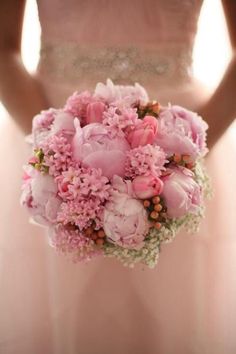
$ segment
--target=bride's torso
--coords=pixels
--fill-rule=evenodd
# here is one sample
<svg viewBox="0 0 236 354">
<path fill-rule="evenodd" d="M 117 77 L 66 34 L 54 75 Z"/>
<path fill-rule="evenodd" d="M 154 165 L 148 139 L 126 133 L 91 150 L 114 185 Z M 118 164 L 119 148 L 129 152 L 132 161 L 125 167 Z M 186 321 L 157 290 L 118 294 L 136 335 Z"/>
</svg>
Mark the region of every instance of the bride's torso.
<svg viewBox="0 0 236 354">
<path fill-rule="evenodd" d="M 42 29 L 40 62 L 38 68 L 38 76 L 48 96 L 50 104 L 58 106 L 63 104 L 67 96 L 76 90 L 93 89 L 98 81 L 105 82 L 107 77 L 111 78 L 116 84 L 130 84 L 138 82 L 146 88 L 151 99 L 157 99 L 165 105 L 169 102 L 181 104 L 193 109 L 205 101 L 209 95 L 209 91 L 194 78 L 192 71 L 192 54 L 202 0 L 158 0 L 138 1 L 133 0 L 125 1 L 108 0 L 102 1 L 70 0 L 66 1 L 60 0 L 38 0 L 39 17 Z"/>
<path fill-rule="evenodd" d="M 146 88 L 151 99 L 157 98 L 164 104 L 169 102 L 182 104 L 190 108 L 197 106 L 207 99 L 209 94 L 192 75 L 192 52 L 202 0 L 139 0 L 99 0 L 67 0 L 38 0 L 39 16 L 42 28 L 42 44 L 41 55 L 37 73 L 49 98 L 52 105 L 60 106 L 64 104 L 66 97 L 76 90 L 93 89 L 98 81 L 105 82 L 108 76 L 117 84 L 128 84 L 138 82 Z M 49 252 L 54 271 L 51 282 L 58 291 L 53 293 L 53 306 L 57 321 L 63 322 L 61 335 L 63 339 L 68 335 L 68 342 L 76 343 L 82 348 L 90 343 L 90 332 L 94 339 L 91 348 L 97 343 L 103 348 L 103 352 L 126 353 L 128 347 L 132 353 L 153 353 L 153 348 L 165 348 L 164 353 L 174 353 L 173 349 L 165 350 L 175 346 L 175 339 L 191 337 L 191 324 L 195 324 L 199 310 L 199 303 L 196 277 L 198 266 L 197 250 L 201 250 L 197 239 L 182 235 L 171 247 L 163 248 L 161 260 L 154 271 L 139 266 L 133 270 L 125 268 L 113 259 L 98 259 L 87 265 L 71 265 L 59 255 Z M 201 328 L 197 327 L 195 335 L 201 337 Z M 169 344 L 169 334 L 173 340 Z M 109 350 L 104 349 L 105 344 Z"/>
</svg>

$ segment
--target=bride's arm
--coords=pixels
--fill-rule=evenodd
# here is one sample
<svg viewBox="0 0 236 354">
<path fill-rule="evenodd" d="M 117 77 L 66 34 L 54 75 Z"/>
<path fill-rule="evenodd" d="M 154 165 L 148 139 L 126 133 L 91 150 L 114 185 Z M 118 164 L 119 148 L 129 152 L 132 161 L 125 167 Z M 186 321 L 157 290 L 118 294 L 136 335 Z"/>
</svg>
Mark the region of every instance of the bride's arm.
<svg viewBox="0 0 236 354">
<path fill-rule="evenodd" d="M 28 133 L 31 128 L 32 117 L 39 111 L 48 106 L 47 101 L 37 80 L 27 72 L 22 62 L 20 49 L 21 45 L 21 39 L 23 16 L 24 14 L 25 0 L 1 0 L 0 3 L 0 99 L 16 122 L 24 132 Z"/>
<path fill-rule="evenodd" d="M 222 0 L 226 20 L 232 47 L 232 57 L 221 82 L 208 102 L 198 110 L 198 113 L 206 119 L 209 125 L 208 138 L 208 144 L 210 148 L 216 143 L 236 117 L 236 1 L 232 0 Z"/>
</svg>

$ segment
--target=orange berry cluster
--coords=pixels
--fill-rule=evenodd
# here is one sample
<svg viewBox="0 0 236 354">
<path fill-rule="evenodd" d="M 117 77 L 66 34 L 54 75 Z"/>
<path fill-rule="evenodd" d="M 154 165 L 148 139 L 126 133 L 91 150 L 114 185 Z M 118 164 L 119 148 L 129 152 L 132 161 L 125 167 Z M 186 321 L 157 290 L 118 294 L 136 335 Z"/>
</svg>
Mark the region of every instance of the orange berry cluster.
<svg viewBox="0 0 236 354">
<path fill-rule="evenodd" d="M 189 169 L 192 169 L 195 165 L 192 160 L 190 155 L 184 155 L 178 154 L 174 154 L 170 159 L 171 163 L 172 161 L 174 162 Z"/>
<path fill-rule="evenodd" d="M 144 105 L 145 106 L 140 105 L 136 108 L 138 108 L 138 114 L 139 118 L 143 118 L 147 115 L 151 115 L 155 117 L 158 117 L 160 110 L 161 106 L 160 105 L 157 101 L 151 101 Z"/>
<path fill-rule="evenodd" d="M 149 219 L 151 222 L 153 227 L 157 228 L 155 229 L 160 229 L 162 225 L 162 223 L 166 220 L 167 216 L 166 212 L 166 208 L 163 204 L 163 202 L 160 197 L 161 196 L 154 196 L 153 198 L 144 200 L 143 203 L 143 204 L 146 209 L 148 213 Z"/>
<path fill-rule="evenodd" d="M 85 235 L 93 240 L 98 246 L 102 246 L 105 242 L 105 238 L 106 236 L 104 230 L 102 228 L 98 230 L 96 230 L 91 226 L 84 231 Z"/>
</svg>

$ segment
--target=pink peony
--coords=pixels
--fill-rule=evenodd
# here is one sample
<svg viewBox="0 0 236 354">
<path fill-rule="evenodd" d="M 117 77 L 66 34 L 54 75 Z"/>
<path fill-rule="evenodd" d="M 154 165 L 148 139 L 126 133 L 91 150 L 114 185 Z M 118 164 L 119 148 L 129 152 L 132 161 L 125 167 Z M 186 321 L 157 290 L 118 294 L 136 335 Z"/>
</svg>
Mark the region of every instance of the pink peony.
<svg viewBox="0 0 236 354">
<path fill-rule="evenodd" d="M 33 130 L 32 130 L 34 145 L 36 147 L 48 138 L 58 133 L 63 133 L 71 135 L 75 132 L 74 123 L 74 117 L 69 113 L 64 112 L 63 110 L 50 109 L 47 111 L 43 111 L 38 115 L 33 118 Z"/>
<path fill-rule="evenodd" d="M 21 198 L 21 204 L 26 206 L 29 210 L 32 216 L 33 220 L 40 224 L 45 225 L 49 225 L 56 222 L 57 214 L 61 204 L 61 199 L 57 195 L 57 187 L 52 177 L 48 175 L 44 175 L 39 172 L 31 167 L 27 166 L 25 169 L 24 179 L 23 190 Z"/>
<path fill-rule="evenodd" d="M 169 157 L 175 153 L 189 155 L 195 160 L 199 156 L 203 156 L 207 152 L 206 143 L 206 131 L 208 127 L 207 123 L 199 116 L 195 113 L 179 106 L 170 106 L 161 110 L 158 120 L 159 127 L 155 141 L 156 144 L 163 148 Z"/>
<path fill-rule="evenodd" d="M 119 176 L 114 176 L 112 185 L 113 185 L 112 197 L 110 202 L 106 203 L 104 213 L 104 230 L 108 238 L 108 240 L 115 244 L 125 248 L 138 250 L 144 246 L 144 239 L 149 230 L 149 224 L 147 214 L 141 202 L 134 198 L 132 188 L 131 181 L 124 181 Z"/>
<path fill-rule="evenodd" d="M 111 79 L 107 79 L 106 84 L 100 83 L 97 84 L 95 90 L 94 97 L 101 99 L 110 104 L 118 103 L 123 100 L 123 103 L 126 102 L 126 106 L 129 107 L 134 103 L 139 102 L 143 105 L 147 103 L 149 99 L 146 91 L 140 84 L 136 83 L 133 85 L 114 85 Z"/>
<path fill-rule="evenodd" d="M 76 161 L 81 162 L 86 166 L 89 166 L 95 168 L 101 168 L 103 175 L 111 179 L 113 175 L 125 176 L 125 168 L 126 152 L 131 148 L 124 137 L 116 137 L 112 138 L 109 128 L 99 123 L 93 123 L 81 128 L 79 121 L 75 120 L 76 129 L 76 133 L 73 139 L 72 146 L 73 156 Z"/>
<path fill-rule="evenodd" d="M 38 114 L 34 117 L 32 123 L 33 131 L 43 129 L 50 129 L 50 127 L 52 123 L 54 120 L 54 115 L 55 115 L 57 110 L 52 108 L 51 108 L 47 110 L 43 110 Z"/>
<path fill-rule="evenodd" d="M 189 170 L 185 168 L 180 168 L 175 167 L 175 168 L 170 169 L 170 174 L 164 177 L 163 178 L 164 185 L 162 194 L 166 204 L 169 217 L 181 217 L 188 213 L 196 213 L 199 209 L 201 202 L 201 190 L 199 185 L 195 182 L 194 178 L 194 174 Z"/>
<path fill-rule="evenodd" d="M 150 198 L 161 193 L 163 188 L 163 183 L 161 179 L 157 177 L 155 177 L 150 174 L 151 175 L 145 176 L 136 176 L 132 182 L 133 189 L 135 194 L 137 198 L 141 199 L 145 199 Z"/>
<path fill-rule="evenodd" d="M 71 134 L 75 132 L 74 123 L 74 117 L 69 113 L 64 112 L 60 110 L 59 109 L 55 115 L 54 120 L 52 124 L 51 131 L 53 135 L 54 135 L 60 132 L 63 132 Z"/>
<path fill-rule="evenodd" d="M 103 119 L 103 113 L 106 107 L 106 105 L 102 102 L 93 102 L 88 104 L 86 112 L 86 122 L 87 124 L 92 123 L 101 123 Z"/>
<path fill-rule="evenodd" d="M 140 120 L 140 124 L 136 125 L 134 128 L 129 130 L 127 135 L 127 139 L 133 149 L 139 146 L 142 146 L 153 143 L 156 137 L 158 124 L 156 118 L 152 116 L 145 116 L 143 120 Z"/>
</svg>

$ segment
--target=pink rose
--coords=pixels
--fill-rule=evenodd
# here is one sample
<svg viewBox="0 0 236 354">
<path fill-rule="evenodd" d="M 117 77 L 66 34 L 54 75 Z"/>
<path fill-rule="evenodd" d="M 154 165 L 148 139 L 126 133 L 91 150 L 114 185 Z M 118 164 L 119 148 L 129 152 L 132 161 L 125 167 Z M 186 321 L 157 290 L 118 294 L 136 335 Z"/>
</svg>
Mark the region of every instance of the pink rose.
<svg viewBox="0 0 236 354">
<path fill-rule="evenodd" d="M 33 119 L 33 130 L 32 130 L 34 146 L 37 147 L 46 139 L 53 135 L 54 135 L 60 132 L 65 132 L 63 133 L 71 135 L 75 132 L 74 123 L 74 117 L 69 113 L 64 112 L 63 110 L 50 109 L 47 111 L 43 111 L 37 115 Z"/>
<path fill-rule="evenodd" d="M 56 222 L 57 213 L 61 204 L 61 201 L 59 197 L 57 197 L 57 186 L 52 177 L 48 175 L 44 175 L 39 172 L 31 167 L 27 166 L 25 169 L 24 179 L 23 190 L 21 197 L 21 204 L 27 207 L 34 221 L 40 224 L 45 225 L 50 225 Z"/>
<path fill-rule="evenodd" d="M 194 178 L 194 174 L 189 170 L 185 168 L 174 168 L 170 169 L 171 173 L 163 178 L 164 185 L 162 195 L 165 201 L 167 208 L 167 214 L 171 217 L 175 218 L 181 217 L 188 213 L 196 213 L 199 209 L 201 202 L 201 189 L 199 185 L 195 182 Z"/>
<path fill-rule="evenodd" d="M 171 106 L 166 108 L 162 108 L 158 120 L 159 128 L 156 136 L 155 143 L 163 149 L 169 157 L 175 153 L 189 155 L 195 160 L 199 156 L 203 156 L 207 152 L 206 143 L 206 131 L 208 127 L 207 123 L 199 116 L 195 113 L 179 106 Z"/>
<path fill-rule="evenodd" d="M 161 193 L 163 188 L 163 183 L 161 179 L 157 177 L 155 177 L 150 174 L 146 176 L 138 176 L 133 179 L 132 184 L 134 192 L 137 198 L 141 199 L 145 199 L 150 198 Z"/>
<path fill-rule="evenodd" d="M 149 230 L 149 224 L 146 210 L 144 208 L 141 202 L 134 198 L 130 181 L 124 181 L 116 175 L 113 180 L 113 186 L 114 188 L 112 192 L 111 201 L 106 203 L 104 213 L 104 230 L 110 242 L 111 242 L 125 248 L 138 250 L 144 246 L 144 240 Z"/>
<path fill-rule="evenodd" d="M 103 113 L 105 109 L 106 105 L 102 102 L 94 102 L 88 104 L 86 114 L 86 122 L 87 124 L 92 123 L 101 123 L 103 119 Z"/>
<path fill-rule="evenodd" d="M 125 170 L 126 151 L 130 149 L 130 147 L 125 138 L 118 136 L 114 138 L 111 137 L 111 130 L 107 127 L 99 123 L 92 123 L 82 128 L 81 128 L 78 120 L 75 121 L 76 129 L 76 133 L 72 142 L 72 146 L 73 156 L 76 161 L 82 162 L 85 166 L 89 166 L 95 168 L 101 168 L 103 175 L 111 179 L 115 175 L 124 176 Z"/>
<path fill-rule="evenodd" d="M 140 120 L 140 123 L 128 132 L 127 139 L 133 149 L 139 146 L 143 146 L 149 144 L 153 144 L 157 134 L 157 129 L 158 125 L 157 120 L 155 117 L 151 116 L 145 116 L 143 120 Z"/>
</svg>

